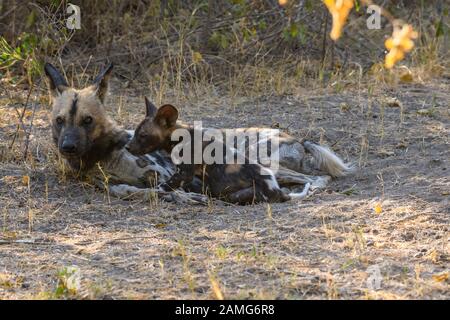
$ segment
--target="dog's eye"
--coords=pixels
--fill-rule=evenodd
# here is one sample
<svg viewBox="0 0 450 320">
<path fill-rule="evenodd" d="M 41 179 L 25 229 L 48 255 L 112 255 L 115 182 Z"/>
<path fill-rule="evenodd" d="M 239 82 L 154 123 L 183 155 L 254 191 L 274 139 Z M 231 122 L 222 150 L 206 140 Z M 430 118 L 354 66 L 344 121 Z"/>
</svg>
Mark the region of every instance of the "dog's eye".
<svg viewBox="0 0 450 320">
<path fill-rule="evenodd" d="M 56 122 L 58 125 L 62 125 L 64 123 L 64 119 L 62 117 L 58 117 L 56 118 Z"/>
<path fill-rule="evenodd" d="M 85 125 L 86 124 L 91 124 L 93 120 L 92 117 L 88 116 L 89 117 L 85 117 L 83 121 Z"/>
<path fill-rule="evenodd" d="M 149 136 L 145 133 L 140 133 L 139 136 L 141 139 L 145 139 Z"/>
</svg>

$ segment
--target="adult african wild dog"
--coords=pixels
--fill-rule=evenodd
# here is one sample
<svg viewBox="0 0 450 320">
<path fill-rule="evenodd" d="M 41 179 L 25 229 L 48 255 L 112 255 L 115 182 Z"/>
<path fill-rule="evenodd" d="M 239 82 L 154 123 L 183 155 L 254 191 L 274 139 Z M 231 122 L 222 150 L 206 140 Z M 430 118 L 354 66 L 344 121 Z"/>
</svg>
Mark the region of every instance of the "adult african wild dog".
<svg viewBox="0 0 450 320">
<path fill-rule="evenodd" d="M 275 172 L 276 182 L 270 186 L 278 190 L 278 185 L 303 184 L 307 185 L 312 184 L 313 187 L 323 187 L 329 180 L 330 176 L 312 176 L 303 174 L 297 171 L 305 170 L 305 149 L 312 154 L 315 166 L 335 177 L 341 176 L 350 172 L 352 168 L 344 163 L 340 158 L 327 148 L 307 141 L 301 143 L 293 137 L 284 133 L 280 134 L 276 131 L 263 128 L 237 128 L 232 130 L 234 136 L 241 133 L 255 132 L 259 134 L 256 143 L 257 148 L 276 138 L 272 135 L 277 133 L 279 145 L 277 149 L 279 166 Z M 171 141 L 171 132 L 177 128 L 188 128 L 192 131 L 193 129 L 178 120 L 178 113 L 175 107 L 168 105 L 158 109 L 145 97 L 146 117 L 137 127 L 135 135 L 127 147 L 133 153 L 138 154 L 163 149 L 169 152 L 177 142 Z M 228 189 L 225 198 L 239 202 L 247 202 L 250 198 L 254 201 L 255 191 L 242 186 L 249 182 L 241 181 L 242 176 L 247 174 L 247 179 L 259 179 L 259 172 L 252 172 L 255 168 L 260 171 L 260 167 L 230 166 L 217 166 L 212 168 L 188 165 L 182 168 L 184 177 L 177 175 L 171 179 L 168 186 L 175 187 L 182 181 L 189 181 L 194 174 L 204 179 L 205 172 L 200 172 L 206 169 L 211 171 L 207 183 L 209 187 L 215 189 L 212 193 L 219 194 L 223 191 L 220 185 L 227 185 Z M 283 197 L 274 192 L 271 199 L 268 195 L 260 194 L 258 200 L 280 201 Z M 249 154 L 247 150 L 242 150 L 242 145 L 236 145 L 237 141 L 233 141 L 232 148 L 240 153 Z M 246 148 L 252 147 L 248 140 L 242 139 L 240 143 Z M 226 132 L 230 129 L 221 129 L 223 135 L 219 134 L 221 141 L 225 141 Z M 233 189 L 237 192 L 231 199 L 229 197 Z M 270 167 L 270 162 L 264 164 Z M 262 184 L 263 191 L 266 185 Z M 258 157 L 258 163 L 262 163 Z"/>
<path fill-rule="evenodd" d="M 122 129 L 106 114 L 104 102 L 112 69 L 112 64 L 103 69 L 95 79 L 92 84 L 82 89 L 71 88 L 66 80 L 54 66 L 48 63 L 44 67 L 48 79 L 53 111 L 51 115 L 53 140 L 59 152 L 73 170 L 87 176 L 91 177 L 93 181 L 102 186 L 106 175 L 108 179 L 108 186 L 111 194 L 118 196 L 150 197 L 154 191 L 152 187 L 157 181 L 166 181 L 174 172 L 174 167 L 169 156 L 163 152 L 156 152 L 137 157 L 128 152 L 124 147 L 132 137 L 134 132 Z M 167 201 L 197 202 L 204 202 L 208 200 L 200 194 L 178 192 L 172 193 L 158 192 Z"/>
<path fill-rule="evenodd" d="M 196 176 L 202 181 L 205 193 L 232 203 L 247 204 L 255 202 L 282 202 L 292 199 L 298 199 L 306 196 L 311 184 L 307 183 L 302 193 L 286 193 L 280 189 L 274 174 L 270 169 L 256 162 L 252 163 L 245 161 L 241 164 L 236 162 L 226 163 L 225 157 L 228 152 L 234 156 L 237 152 L 233 145 L 231 149 L 220 136 L 218 140 L 202 141 L 201 152 L 214 144 L 221 149 L 221 157 L 218 162 L 208 163 L 201 159 L 198 164 L 194 164 L 195 138 L 206 132 L 196 132 L 196 127 L 177 122 L 178 116 L 178 111 L 173 105 L 164 105 L 157 110 L 153 116 L 146 117 L 138 126 L 134 137 L 127 147 L 133 154 L 139 155 L 161 150 L 171 153 L 176 148 L 184 148 L 183 152 L 190 150 L 187 161 L 177 165 L 176 173 L 166 182 L 158 186 L 166 191 L 173 190 L 193 181 Z M 181 142 L 172 140 L 174 130 L 184 129 L 187 135 Z M 146 97 L 146 105 L 150 106 L 150 102 Z"/>
</svg>

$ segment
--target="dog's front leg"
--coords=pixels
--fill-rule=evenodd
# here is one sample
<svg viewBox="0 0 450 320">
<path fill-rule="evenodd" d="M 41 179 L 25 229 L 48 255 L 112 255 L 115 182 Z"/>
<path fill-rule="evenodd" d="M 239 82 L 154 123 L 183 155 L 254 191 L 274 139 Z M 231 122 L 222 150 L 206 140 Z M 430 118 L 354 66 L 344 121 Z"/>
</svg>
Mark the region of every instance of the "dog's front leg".
<svg viewBox="0 0 450 320">
<path fill-rule="evenodd" d="M 109 192 L 112 196 L 126 200 L 143 200 L 148 201 L 155 198 L 157 194 L 159 198 L 165 201 L 183 204 L 195 204 L 208 205 L 208 199 L 205 195 L 189 192 L 185 192 L 181 190 L 177 190 L 173 192 L 164 191 L 159 188 L 155 189 L 151 188 L 138 188 L 130 185 L 122 184 L 115 185 L 109 185 Z"/>
</svg>

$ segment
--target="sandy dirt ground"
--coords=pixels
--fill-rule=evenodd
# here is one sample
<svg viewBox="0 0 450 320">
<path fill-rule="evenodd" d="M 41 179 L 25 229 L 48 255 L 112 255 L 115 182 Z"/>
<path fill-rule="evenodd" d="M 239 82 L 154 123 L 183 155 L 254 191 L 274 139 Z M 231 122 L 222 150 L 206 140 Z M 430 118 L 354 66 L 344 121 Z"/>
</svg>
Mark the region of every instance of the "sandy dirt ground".
<svg viewBox="0 0 450 320">
<path fill-rule="evenodd" d="M 213 299 L 222 293 L 227 299 L 449 299 L 449 226 L 450 172 L 449 123 L 450 79 L 433 83 L 402 85 L 396 89 L 370 93 L 356 89 L 338 92 L 300 90 L 297 94 L 280 97 L 238 98 L 232 99 L 216 95 L 191 99 L 180 105 L 182 119 L 189 121 L 202 119 L 205 126 L 220 127 L 266 126 L 279 128 L 296 136 L 327 144 L 346 160 L 356 164 L 357 170 L 353 175 L 333 180 L 328 187 L 302 201 L 268 205 L 240 206 L 182 206 L 168 203 L 152 204 L 145 201 L 128 201 L 112 198 L 88 184 L 64 175 L 51 142 L 48 105 L 43 102 L 24 116 L 27 121 L 34 116 L 30 147 L 31 156 L 25 161 L 12 161 L 7 153 L 18 123 L 14 107 L 20 108 L 19 102 L 5 97 L 0 98 L 0 274 L 0 299 L 81 298 L 104 299 Z M 108 112 L 124 127 L 133 128 L 143 116 L 144 105 L 141 90 L 108 96 Z M 14 93 L 24 99 L 26 91 Z"/>
</svg>

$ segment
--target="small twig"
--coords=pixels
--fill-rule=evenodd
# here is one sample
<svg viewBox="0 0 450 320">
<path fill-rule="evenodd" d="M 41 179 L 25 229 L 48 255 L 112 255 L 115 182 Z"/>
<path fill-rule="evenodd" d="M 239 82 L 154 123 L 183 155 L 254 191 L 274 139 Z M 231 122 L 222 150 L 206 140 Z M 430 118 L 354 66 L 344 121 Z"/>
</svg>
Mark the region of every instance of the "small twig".
<svg viewBox="0 0 450 320">
<path fill-rule="evenodd" d="M 32 87 L 30 87 L 30 89 L 28 93 L 26 102 L 24 106 L 23 112 L 21 114 L 19 111 L 15 106 L 14 108 L 15 110 L 19 119 L 19 124 L 17 124 L 17 127 L 15 132 L 13 136 L 13 139 L 9 147 L 10 151 L 12 149 L 15 143 L 18 132 L 20 128 L 21 127 L 24 132 L 26 132 L 26 128 L 23 122 L 23 119 L 26 109 L 30 95 L 31 95 Z M 9 98 L 11 101 L 11 97 L 8 91 Z"/>
<path fill-rule="evenodd" d="M 30 121 L 30 125 L 29 130 L 24 133 L 26 133 L 25 144 L 24 154 L 24 158 L 25 160 L 28 152 L 29 140 L 31 133 L 33 129 L 33 124 L 36 108 L 37 104 L 35 101 L 33 105 L 32 113 Z M 42 77 L 41 79 L 39 79 L 37 87 L 39 87 Z"/>
<path fill-rule="evenodd" d="M 110 244 L 115 242 L 116 241 L 123 241 L 139 239 L 153 239 L 156 237 L 152 236 L 138 236 L 134 237 L 127 237 L 112 239 L 104 243 L 106 244 Z"/>
<path fill-rule="evenodd" d="M 33 239 L 24 239 L 10 240 L 6 240 L 0 239 L 0 245 L 15 244 L 22 244 L 41 245 L 50 245 L 53 243 L 41 242 L 35 242 L 35 240 Z"/>
<path fill-rule="evenodd" d="M 327 32 L 329 17 L 329 16 L 325 11 L 325 18 L 323 36 L 322 53 L 321 61 L 322 67 L 322 69 L 324 64 L 326 53 L 327 33 Z"/>
<path fill-rule="evenodd" d="M 16 5 L 14 6 L 13 6 L 10 10 L 6 12 L 1 16 L 0 15 L 0 20 L 1 20 L 6 17 L 10 15 L 11 12 L 15 12 L 15 10 L 16 10 L 18 6 Z"/>
</svg>

